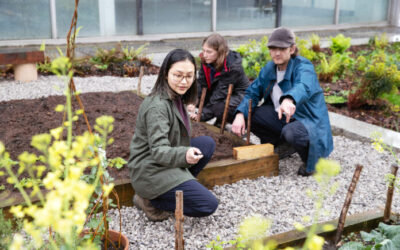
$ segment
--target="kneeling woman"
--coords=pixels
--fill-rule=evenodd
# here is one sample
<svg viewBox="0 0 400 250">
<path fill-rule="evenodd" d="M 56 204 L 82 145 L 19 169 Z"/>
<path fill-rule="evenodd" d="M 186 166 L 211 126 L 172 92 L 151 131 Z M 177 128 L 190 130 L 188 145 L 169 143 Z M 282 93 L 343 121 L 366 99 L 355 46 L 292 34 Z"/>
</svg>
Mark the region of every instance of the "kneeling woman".
<svg viewBox="0 0 400 250">
<path fill-rule="evenodd" d="M 161 67 L 155 84 L 149 96 L 145 98 L 140 107 L 137 119 L 135 132 L 130 147 L 130 156 L 128 164 L 132 185 L 135 190 L 134 203 L 138 208 L 144 211 L 150 221 L 161 221 L 167 219 L 170 212 L 175 211 L 175 191 L 183 190 L 184 215 L 194 217 L 210 216 L 217 208 L 218 202 L 215 196 L 194 179 L 210 160 L 215 149 L 215 143 L 211 137 L 205 136 L 190 138 L 191 128 L 189 117 L 185 107 L 189 103 L 194 103 L 197 97 L 196 74 L 195 59 L 187 50 L 175 49 L 166 56 Z"/>
</svg>

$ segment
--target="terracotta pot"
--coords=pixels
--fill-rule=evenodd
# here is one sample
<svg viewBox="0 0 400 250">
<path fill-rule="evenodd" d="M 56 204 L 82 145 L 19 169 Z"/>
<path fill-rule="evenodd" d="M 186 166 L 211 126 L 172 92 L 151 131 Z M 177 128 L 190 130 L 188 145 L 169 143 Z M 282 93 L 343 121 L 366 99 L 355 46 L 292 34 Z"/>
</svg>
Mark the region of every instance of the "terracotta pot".
<svg viewBox="0 0 400 250">
<path fill-rule="evenodd" d="M 118 231 L 113 230 L 109 230 L 109 239 L 114 242 L 118 242 L 120 234 L 120 232 Z M 129 241 L 128 239 L 125 235 L 121 233 L 121 244 L 124 248 L 124 250 L 128 250 L 129 248 Z"/>
<path fill-rule="evenodd" d="M 108 236 L 109 240 L 114 242 L 118 242 L 120 234 L 120 232 L 118 231 L 113 230 L 109 229 L 109 233 Z M 121 246 L 122 246 L 124 250 L 128 250 L 129 248 L 129 241 L 127 237 L 123 234 L 121 232 Z M 80 235 L 83 236 L 83 235 L 88 233 L 88 229 L 84 229 L 81 233 Z"/>
</svg>

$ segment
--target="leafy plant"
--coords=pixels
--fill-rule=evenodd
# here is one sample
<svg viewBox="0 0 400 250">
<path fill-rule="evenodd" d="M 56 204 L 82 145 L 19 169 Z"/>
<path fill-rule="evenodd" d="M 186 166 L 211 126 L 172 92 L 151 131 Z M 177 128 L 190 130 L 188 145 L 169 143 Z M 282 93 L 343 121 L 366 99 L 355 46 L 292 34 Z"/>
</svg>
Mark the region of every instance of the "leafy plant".
<svg viewBox="0 0 400 250">
<path fill-rule="evenodd" d="M 322 54 L 320 63 L 317 67 L 316 70 L 318 74 L 319 80 L 323 82 L 332 82 L 332 79 L 336 72 L 339 70 L 340 66 L 340 58 L 338 57 L 330 57 L 329 62 L 327 60 L 325 56 L 325 54 Z"/>
<path fill-rule="evenodd" d="M 318 60 L 321 56 L 319 55 L 323 53 L 317 53 L 316 51 L 308 49 L 308 41 L 303 39 L 296 38 L 296 45 L 299 51 L 299 54 L 304 57 L 311 61 L 314 61 Z"/>
<path fill-rule="evenodd" d="M 236 50 L 242 57 L 242 65 L 244 69 L 246 75 L 251 79 L 255 79 L 258 75 L 262 68 L 267 62 L 271 60 L 268 47 L 268 37 L 264 36 L 259 43 L 255 40 L 252 40 L 247 44 L 240 45 Z"/>
<path fill-rule="evenodd" d="M 313 33 L 310 37 L 311 45 L 311 49 L 316 52 L 320 52 L 321 51 L 320 42 L 320 37 L 318 35 Z"/>
<path fill-rule="evenodd" d="M 400 225 L 387 225 L 381 222 L 379 224 L 377 229 L 373 230 L 369 233 L 362 231 L 360 233 L 363 242 L 354 242 L 354 241 L 346 243 L 338 249 L 343 250 L 352 250 L 356 249 L 359 250 L 380 249 L 395 250 L 400 248 Z"/>
<path fill-rule="evenodd" d="M 144 52 L 147 49 L 148 43 L 145 43 L 145 44 L 136 49 L 135 49 L 132 47 L 128 48 L 128 46 L 124 48 L 122 48 L 122 52 L 124 56 L 123 59 L 126 60 L 130 61 L 133 60 L 137 60 Z"/>
<path fill-rule="evenodd" d="M 8 249 L 8 248 L 11 244 L 14 233 L 20 231 L 22 226 L 21 224 L 21 220 L 15 220 L 14 222 L 15 226 L 13 226 L 13 221 L 10 219 L 6 219 L 3 213 L 3 209 L 0 209 L 0 249 Z"/>
<path fill-rule="evenodd" d="M 379 36 L 376 35 L 370 38 L 369 40 L 369 44 L 373 47 L 377 49 L 384 49 L 388 46 L 389 42 L 389 41 L 388 37 L 386 33 L 384 33 Z"/>
<path fill-rule="evenodd" d="M 330 96 L 325 96 L 325 102 L 329 104 L 342 104 L 347 102 L 347 98 L 343 96 L 339 95 L 328 95 Z"/>
<path fill-rule="evenodd" d="M 338 53 L 340 54 L 346 51 L 351 45 L 351 38 L 346 38 L 343 34 L 339 34 L 335 37 L 332 37 L 331 40 L 331 44 L 330 48 L 333 54 Z"/>
</svg>

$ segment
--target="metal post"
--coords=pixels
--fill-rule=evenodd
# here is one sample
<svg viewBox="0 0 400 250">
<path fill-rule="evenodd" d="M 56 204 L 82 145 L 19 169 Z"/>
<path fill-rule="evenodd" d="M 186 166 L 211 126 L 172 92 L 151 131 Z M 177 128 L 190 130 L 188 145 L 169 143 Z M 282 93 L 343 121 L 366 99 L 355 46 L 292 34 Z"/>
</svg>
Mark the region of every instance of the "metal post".
<svg viewBox="0 0 400 250">
<path fill-rule="evenodd" d="M 143 1 L 141 0 L 136 0 L 136 9 L 137 33 L 139 35 L 143 35 Z"/>
<path fill-rule="evenodd" d="M 335 0 L 334 18 L 333 22 L 335 25 L 339 24 L 339 10 L 340 12 L 339 5 L 340 7 L 339 3 L 339 0 Z"/>
<path fill-rule="evenodd" d="M 214 32 L 217 30 L 217 0 L 212 0 L 211 9 L 211 31 Z"/>
<path fill-rule="evenodd" d="M 281 25 L 282 9 L 282 0 L 276 0 L 276 14 L 275 27 L 280 27 Z"/>
<path fill-rule="evenodd" d="M 49 0 L 50 8 L 51 27 L 51 38 L 56 39 L 58 35 L 57 34 L 57 28 L 56 11 L 56 5 L 55 0 Z"/>
</svg>

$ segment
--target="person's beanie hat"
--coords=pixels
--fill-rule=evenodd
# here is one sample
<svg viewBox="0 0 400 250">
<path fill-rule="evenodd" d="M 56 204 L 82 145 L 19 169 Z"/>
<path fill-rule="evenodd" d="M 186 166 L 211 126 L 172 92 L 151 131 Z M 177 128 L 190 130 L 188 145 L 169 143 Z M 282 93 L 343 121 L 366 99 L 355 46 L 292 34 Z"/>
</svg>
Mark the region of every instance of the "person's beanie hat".
<svg viewBox="0 0 400 250">
<path fill-rule="evenodd" d="M 270 37 L 269 38 L 267 46 L 270 47 L 286 48 L 290 47 L 295 44 L 295 34 L 290 30 L 284 27 L 279 27 L 275 29 L 274 29 Z"/>
</svg>

